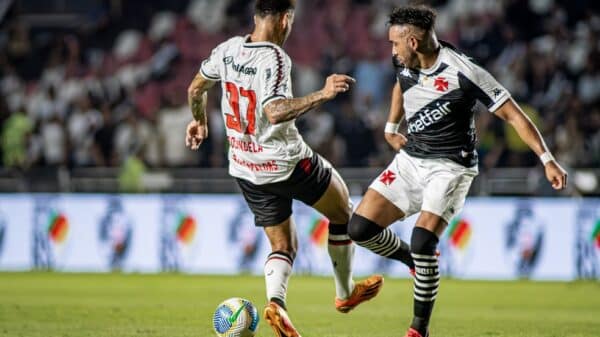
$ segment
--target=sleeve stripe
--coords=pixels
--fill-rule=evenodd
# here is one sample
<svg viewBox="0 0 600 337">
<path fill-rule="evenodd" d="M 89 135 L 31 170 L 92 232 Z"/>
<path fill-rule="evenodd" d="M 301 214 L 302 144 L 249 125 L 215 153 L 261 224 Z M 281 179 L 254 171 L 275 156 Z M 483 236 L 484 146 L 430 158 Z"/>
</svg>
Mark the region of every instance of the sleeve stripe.
<svg viewBox="0 0 600 337">
<path fill-rule="evenodd" d="M 488 106 L 488 110 L 493 113 L 509 99 L 510 99 L 511 95 L 506 91 L 504 91 L 504 93 L 501 98 L 497 100 L 490 106 Z"/>
<path fill-rule="evenodd" d="M 221 79 L 219 77 L 215 77 L 207 74 L 202 68 L 201 66 L 200 71 L 201 75 L 210 80 L 214 80 L 217 81 Z"/>
<path fill-rule="evenodd" d="M 287 97 L 283 95 L 277 94 L 276 94 L 267 98 L 262 101 L 261 105 L 264 106 L 272 101 L 276 100 L 277 99 L 286 99 Z"/>
</svg>

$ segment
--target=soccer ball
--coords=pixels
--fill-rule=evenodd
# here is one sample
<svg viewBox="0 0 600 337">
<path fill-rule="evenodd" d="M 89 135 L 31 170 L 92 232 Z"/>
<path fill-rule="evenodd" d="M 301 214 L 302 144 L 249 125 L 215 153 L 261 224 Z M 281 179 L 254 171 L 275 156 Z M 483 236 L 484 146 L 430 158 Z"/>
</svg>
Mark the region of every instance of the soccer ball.
<svg viewBox="0 0 600 337">
<path fill-rule="evenodd" d="M 250 301 L 240 298 L 235 297 L 226 300 L 219 304 L 213 316 L 213 327 L 218 337 L 253 337 L 257 331 L 259 319 L 258 312 L 255 306 Z"/>
</svg>

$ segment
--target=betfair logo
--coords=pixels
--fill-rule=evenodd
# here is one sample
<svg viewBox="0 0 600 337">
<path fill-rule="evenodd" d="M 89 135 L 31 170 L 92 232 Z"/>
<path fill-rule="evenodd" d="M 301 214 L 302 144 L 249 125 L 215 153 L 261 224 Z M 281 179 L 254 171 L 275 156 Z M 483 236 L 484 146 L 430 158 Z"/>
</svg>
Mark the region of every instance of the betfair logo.
<svg viewBox="0 0 600 337">
<path fill-rule="evenodd" d="M 437 107 L 434 109 L 425 109 L 419 114 L 417 119 L 410 121 L 408 125 L 408 129 L 409 133 L 413 133 L 423 131 L 427 127 L 431 125 L 436 123 L 451 112 L 449 108 L 450 102 L 446 102 L 442 104 L 439 102 L 437 102 Z"/>
</svg>

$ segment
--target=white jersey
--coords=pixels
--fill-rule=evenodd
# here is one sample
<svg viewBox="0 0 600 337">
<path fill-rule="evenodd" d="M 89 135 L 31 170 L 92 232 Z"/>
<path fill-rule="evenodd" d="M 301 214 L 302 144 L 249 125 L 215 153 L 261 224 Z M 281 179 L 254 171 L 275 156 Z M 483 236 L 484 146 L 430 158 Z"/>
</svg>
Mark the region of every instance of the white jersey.
<svg viewBox="0 0 600 337">
<path fill-rule="evenodd" d="M 408 142 L 404 149 L 410 155 L 421 158 L 448 158 L 468 168 L 477 165 L 476 138 L 474 108 L 477 101 L 483 103 L 492 113 L 510 98 L 510 93 L 485 70 L 472 62 L 468 57 L 460 53 L 449 44 L 440 41 L 442 46 L 435 64 L 429 69 L 416 70 L 403 67 L 397 68 L 397 79 L 403 93 L 405 117 L 408 125 Z"/>
<path fill-rule="evenodd" d="M 288 55 L 277 45 L 267 42 L 247 42 L 248 37 L 237 36 L 223 42 L 214 49 L 208 59 L 204 60 L 200 68 L 201 75 L 210 80 L 221 82 L 223 92 L 221 106 L 229 144 L 229 172 L 232 176 L 250 181 L 255 184 L 266 184 L 285 180 L 290 176 L 297 163 L 302 159 L 312 156 L 312 151 L 303 140 L 295 125 L 295 120 L 272 125 L 263 111 L 263 107 L 274 100 L 284 98 L 292 98 L 291 77 L 291 61 Z"/>
</svg>

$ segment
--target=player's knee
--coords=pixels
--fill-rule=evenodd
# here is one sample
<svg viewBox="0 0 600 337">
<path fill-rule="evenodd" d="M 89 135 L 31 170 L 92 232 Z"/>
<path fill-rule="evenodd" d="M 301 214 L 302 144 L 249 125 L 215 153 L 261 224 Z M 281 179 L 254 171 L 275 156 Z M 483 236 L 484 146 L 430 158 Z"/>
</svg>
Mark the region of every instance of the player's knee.
<svg viewBox="0 0 600 337">
<path fill-rule="evenodd" d="M 411 238 L 411 252 L 416 254 L 429 255 L 435 255 L 437 245 L 439 240 L 435 233 L 423 228 L 419 227 L 414 227 Z"/>
<path fill-rule="evenodd" d="M 293 259 L 295 259 L 297 251 L 297 249 L 296 245 L 293 241 L 291 242 L 286 240 L 283 240 L 279 241 L 271 242 L 271 248 L 272 252 L 282 252 L 288 255 Z"/>
<path fill-rule="evenodd" d="M 375 236 L 383 231 L 383 228 L 378 225 L 374 222 L 362 216 L 355 213 L 351 218 L 348 227 L 348 234 L 352 240 L 357 242 L 361 242 L 369 240 Z"/>
<path fill-rule="evenodd" d="M 330 215 L 328 218 L 330 222 L 330 223 L 339 224 L 347 224 L 350 220 L 351 214 L 351 210 L 350 208 L 346 208 L 340 207 L 341 208 L 337 209 L 335 213 Z"/>
<path fill-rule="evenodd" d="M 328 219 L 330 223 L 337 224 L 348 224 L 349 220 L 350 220 L 351 212 L 350 208 L 345 208 L 341 206 L 339 206 L 334 209 L 330 209 L 327 213 L 326 211 L 325 214 Z"/>
</svg>

